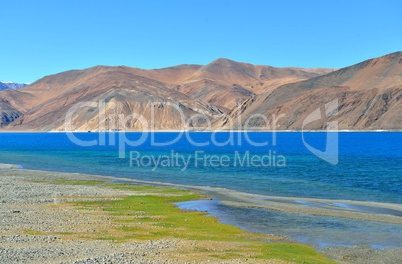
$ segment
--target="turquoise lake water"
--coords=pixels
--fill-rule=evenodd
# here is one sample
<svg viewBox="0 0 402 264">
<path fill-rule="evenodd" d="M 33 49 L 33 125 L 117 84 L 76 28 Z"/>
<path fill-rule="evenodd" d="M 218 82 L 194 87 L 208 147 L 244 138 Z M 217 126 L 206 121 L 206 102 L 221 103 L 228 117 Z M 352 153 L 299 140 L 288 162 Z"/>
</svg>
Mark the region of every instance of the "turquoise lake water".
<svg viewBox="0 0 402 264">
<path fill-rule="evenodd" d="M 402 204 L 402 132 L 339 132 L 338 161 L 336 165 L 331 164 L 310 152 L 306 145 L 321 151 L 325 151 L 326 141 L 331 135 L 319 132 L 283 132 L 271 133 L 265 132 L 247 133 L 209 133 L 193 132 L 179 137 L 177 132 L 160 132 L 158 133 L 80 133 L 74 134 L 75 141 L 80 140 L 82 144 L 91 146 L 81 146 L 74 143 L 63 133 L 0 133 L 0 163 L 20 164 L 21 168 L 106 175 L 152 181 L 203 186 L 220 187 L 242 192 L 275 196 L 298 197 L 384 202 Z M 402 247 L 402 227 L 398 225 L 313 216 L 303 216 L 260 210 L 227 207 L 214 201 L 206 204 L 190 204 L 186 206 L 207 207 L 210 214 L 217 216 L 224 222 L 234 224 L 250 230 L 287 235 L 296 240 L 321 246 L 330 245 L 348 245 L 366 244 L 376 247 Z M 162 144 L 170 141 L 175 141 L 170 144 Z"/>
</svg>

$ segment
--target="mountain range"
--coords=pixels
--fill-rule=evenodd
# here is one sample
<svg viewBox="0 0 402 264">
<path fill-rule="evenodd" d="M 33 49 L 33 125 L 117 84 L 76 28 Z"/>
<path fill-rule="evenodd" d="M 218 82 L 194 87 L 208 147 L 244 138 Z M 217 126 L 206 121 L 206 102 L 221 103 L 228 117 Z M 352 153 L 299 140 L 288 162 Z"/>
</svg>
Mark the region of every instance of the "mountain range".
<svg viewBox="0 0 402 264">
<path fill-rule="evenodd" d="M 0 82 L 0 90 L 9 89 L 15 90 L 18 89 L 22 88 L 28 85 L 29 84 L 23 83 L 7 82 Z"/>
<path fill-rule="evenodd" d="M 82 70 L 72 70 L 45 77 L 21 89 L 0 91 L 0 127 L 4 130 L 33 131 L 63 131 L 67 130 L 82 131 L 123 130 L 175 130 L 179 129 L 202 130 L 214 129 L 223 130 L 233 129 L 292 130 L 306 129 L 310 130 L 339 129 L 357 130 L 402 129 L 402 103 L 402 52 L 397 52 L 340 69 L 327 69 L 323 68 L 307 69 L 291 67 L 280 68 L 236 62 L 228 59 L 218 59 L 206 65 L 182 65 L 160 69 L 147 70 L 122 66 L 116 67 L 98 66 Z M 269 120 L 276 118 L 274 126 Z M 335 120 L 338 127 L 332 127 Z"/>
</svg>

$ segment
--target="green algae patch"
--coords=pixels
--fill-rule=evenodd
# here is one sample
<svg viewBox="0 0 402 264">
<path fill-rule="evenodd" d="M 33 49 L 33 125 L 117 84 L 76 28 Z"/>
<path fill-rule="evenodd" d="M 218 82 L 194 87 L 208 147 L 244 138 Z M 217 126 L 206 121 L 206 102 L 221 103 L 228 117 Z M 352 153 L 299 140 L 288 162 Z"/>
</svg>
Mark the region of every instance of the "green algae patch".
<svg viewBox="0 0 402 264">
<path fill-rule="evenodd" d="M 23 230 L 24 234 L 35 236 L 44 236 L 49 235 L 45 232 L 36 230 L 29 229 L 25 229 Z"/>
<path fill-rule="evenodd" d="M 216 218 L 208 216 L 203 212 L 180 210 L 174 203 L 200 199 L 205 199 L 206 195 L 191 191 L 171 188 L 103 182 L 99 181 L 68 181 L 64 180 L 54 182 L 60 184 L 97 186 L 103 188 L 110 188 L 129 191 L 130 195 L 116 199 L 107 199 L 92 201 L 73 202 L 78 209 L 88 211 L 88 213 L 101 212 L 111 217 L 111 222 L 108 228 L 89 234 L 81 234 L 81 238 L 100 240 L 108 240 L 118 243 L 132 240 L 136 241 L 170 239 L 178 239 L 203 243 L 204 247 L 196 246 L 189 252 L 183 252 L 183 254 L 205 254 L 211 258 L 224 260 L 237 259 L 251 259 L 258 260 L 273 259 L 285 261 L 291 263 L 336 263 L 311 248 L 302 244 L 281 242 L 265 242 L 269 240 L 283 241 L 278 238 L 274 239 L 267 235 L 245 231 L 237 227 L 221 223 Z"/>
<path fill-rule="evenodd" d="M 110 185 L 110 186 L 112 185 L 104 181 L 80 181 L 61 179 L 57 179 L 51 182 L 52 183 L 57 184 L 74 185 L 79 185 L 96 186 L 105 186 Z"/>
<path fill-rule="evenodd" d="M 285 260 L 290 262 L 299 263 L 336 263 L 328 259 L 325 256 L 317 254 L 315 250 L 310 247 L 301 244 L 283 243 L 278 243 L 275 242 L 271 243 L 267 243 L 261 246 L 255 248 L 263 254 L 255 256 L 258 259 L 264 259 L 271 258 Z"/>
</svg>

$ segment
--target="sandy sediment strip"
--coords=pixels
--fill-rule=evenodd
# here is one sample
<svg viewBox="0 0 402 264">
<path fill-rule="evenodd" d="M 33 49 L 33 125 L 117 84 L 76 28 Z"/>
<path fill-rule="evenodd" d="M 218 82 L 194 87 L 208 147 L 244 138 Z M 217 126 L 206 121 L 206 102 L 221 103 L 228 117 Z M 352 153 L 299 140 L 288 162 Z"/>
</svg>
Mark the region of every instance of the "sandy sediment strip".
<svg viewBox="0 0 402 264">
<path fill-rule="evenodd" d="M 370 221 L 397 224 L 402 224 L 402 204 L 346 200 L 308 198 L 294 197 L 273 196 L 253 194 L 236 191 L 224 188 L 178 184 L 130 179 L 126 178 L 64 173 L 57 174 L 66 177 L 70 177 L 74 174 L 76 178 L 95 179 L 105 181 L 112 181 L 168 187 L 179 188 L 202 191 L 215 196 L 221 202 L 226 205 L 238 207 L 261 209 L 276 211 L 286 213 L 344 218 L 352 219 L 362 221 Z M 19 166 L 8 164 L 0 164 L 0 170 L 17 169 Z M 25 170 L 34 174 L 36 171 Z M 53 172 L 47 172 L 49 175 Z"/>
<path fill-rule="evenodd" d="M 306 215 L 323 216 L 339 218 L 344 218 L 362 221 L 368 221 L 389 223 L 402 225 L 402 205 L 400 204 L 344 200 L 289 197 L 267 196 L 236 192 L 228 190 L 221 190 L 218 192 L 214 192 L 215 196 L 225 204 L 231 206 L 277 211 L 279 212 Z"/>
<path fill-rule="evenodd" d="M 324 199 L 293 197 L 273 196 L 253 194 L 236 191 L 224 188 L 201 186 L 156 182 L 147 181 L 124 178 L 119 178 L 107 177 L 114 181 L 130 182 L 138 184 L 145 184 L 202 191 L 214 196 L 222 203 L 229 206 L 270 210 L 286 213 L 290 213 L 306 215 L 323 216 L 352 219 L 362 221 L 370 221 L 397 224 L 402 224 L 402 204 L 390 203 L 373 202 L 349 200 Z"/>
</svg>

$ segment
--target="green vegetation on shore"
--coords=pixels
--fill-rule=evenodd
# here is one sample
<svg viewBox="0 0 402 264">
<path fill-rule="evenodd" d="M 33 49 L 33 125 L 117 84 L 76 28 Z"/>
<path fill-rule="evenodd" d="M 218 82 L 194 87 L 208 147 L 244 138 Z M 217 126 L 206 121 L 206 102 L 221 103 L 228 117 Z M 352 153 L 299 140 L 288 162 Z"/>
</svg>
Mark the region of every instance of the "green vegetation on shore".
<svg viewBox="0 0 402 264">
<path fill-rule="evenodd" d="M 309 247 L 301 244 L 293 243 L 271 236 L 244 231 L 236 227 L 220 223 L 216 218 L 208 216 L 202 212 L 180 210 L 174 203 L 179 202 L 206 198 L 205 195 L 187 190 L 160 187 L 114 183 L 108 183 L 100 181 L 79 181 L 57 180 L 52 183 L 74 185 L 89 185 L 104 188 L 113 188 L 127 191 L 133 195 L 113 198 L 101 198 L 94 201 L 80 201 L 75 203 L 78 209 L 91 213 L 104 213 L 111 217 L 111 226 L 91 233 L 73 234 L 63 235 L 98 240 L 110 240 L 117 243 L 132 240 L 136 241 L 166 239 L 181 239 L 190 241 L 207 242 L 193 249 L 197 252 L 213 258 L 224 259 L 237 259 L 245 257 L 250 259 L 279 259 L 293 263 L 334 263 L 333 261 L 325 257 Z M 180 253 L 187 254 L 189 249 L 183 249 Z"/>
</svg>

